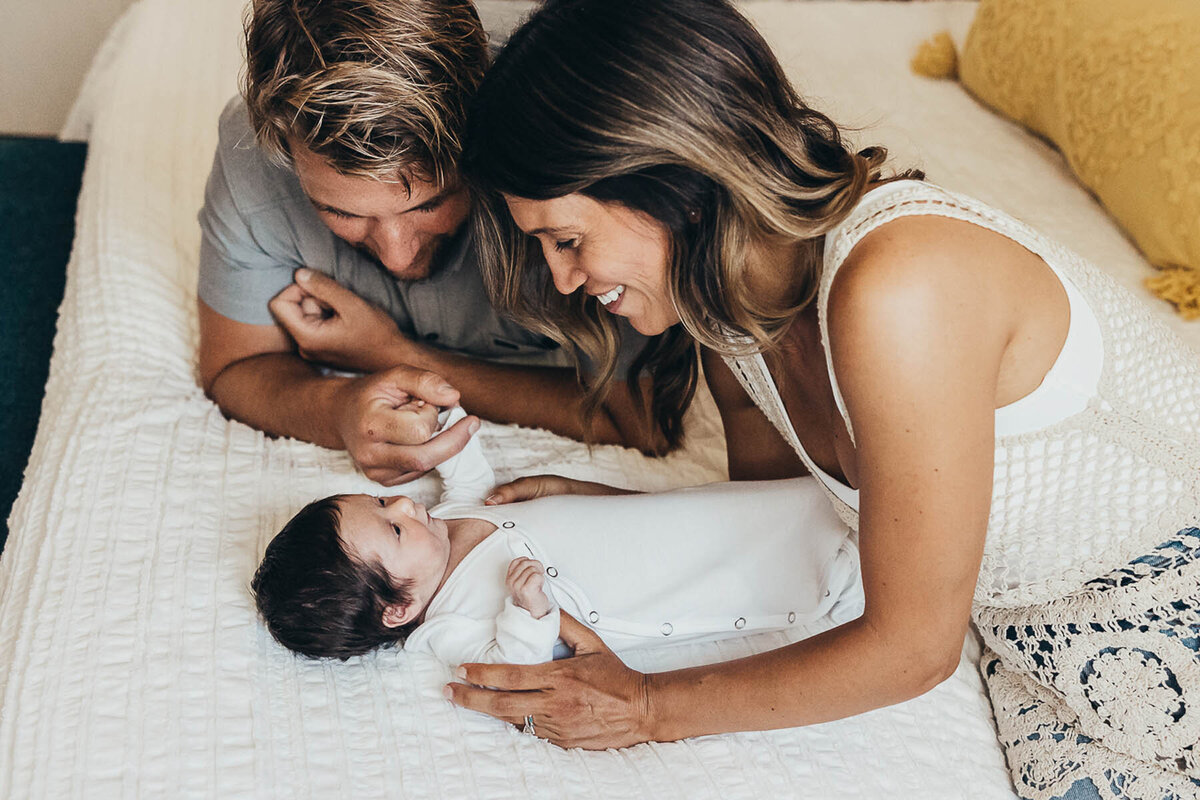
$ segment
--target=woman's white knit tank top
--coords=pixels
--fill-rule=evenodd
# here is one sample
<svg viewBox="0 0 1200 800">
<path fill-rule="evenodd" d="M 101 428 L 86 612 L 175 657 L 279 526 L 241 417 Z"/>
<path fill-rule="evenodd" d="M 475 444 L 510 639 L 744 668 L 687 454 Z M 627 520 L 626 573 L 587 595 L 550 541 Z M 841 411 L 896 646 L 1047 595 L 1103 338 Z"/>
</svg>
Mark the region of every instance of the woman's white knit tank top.
<svg viewBox="0 0 1200 800">
<path fill-rule="evenodd" d="M 826 236 L 823 270 L 817 300 L 822 338 L 835 399 L 853 442 L 853 431 L 833 368 L 826 315 L 830 287 L 844 259 L 858 242 L 875 228 L 905 215 L 939 215 L 970 222 L 1008 237 L 1042 258 L 1062 282 L 1070 303 L 1071 327 L 1057 360 L 1034 393 L 997 410 L 994 486 L 985 550 L 975 597 L 976 606 L 1020 607 L 1063 596 L 1095 576 L 1122 565 L 1186 526 L 1200 524 L 1200 356 L 1151 315 L 1145 306 L 1093 265 L 1008 215 L 925 182 L 905 180 L 885 184 L 868 193 L 845 220 Z M 823 472 L 804 452 L 761 355 L 725 359 L 748 393 L 825 487 L 843 519 L 857 530 L 858 492 Z"/>
</svg>

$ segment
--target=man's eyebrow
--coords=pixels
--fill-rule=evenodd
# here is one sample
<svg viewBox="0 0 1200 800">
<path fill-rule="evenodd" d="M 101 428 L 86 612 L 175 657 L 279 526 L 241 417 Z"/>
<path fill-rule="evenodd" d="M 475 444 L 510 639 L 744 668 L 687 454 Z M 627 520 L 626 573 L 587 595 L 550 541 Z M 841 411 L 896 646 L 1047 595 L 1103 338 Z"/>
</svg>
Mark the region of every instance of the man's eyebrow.
<svg viewBox="0 0 1200 800">
<path fill-rule="evenodd" d="M 345 216 L 357 217 L 361 215 L 321 202 L 310 196 L 306 195 L 312 205 L 320 210 L 328 211 Z"/>
<path fill-rule="evenodd" d="M 461 183 L 457 183 L 444 186 L 438 193 L 416 205 L 409 208 L 404 212 L 410 211 L 439 202 L 460 189 L 462 185 Z"/>
<path fill-rule="evenodd" d="M 405 209 L 402 213 L 407 213 L 423 207 L 438 203 L 461 188 L 461 183 L 444 187 L 436 194 L 411 207 Z M 306 196 L 312 205 L 319 209 L 350 217 L 361 217 L 361 215 L 320 201 L 305 192 Z"/>
</svg>

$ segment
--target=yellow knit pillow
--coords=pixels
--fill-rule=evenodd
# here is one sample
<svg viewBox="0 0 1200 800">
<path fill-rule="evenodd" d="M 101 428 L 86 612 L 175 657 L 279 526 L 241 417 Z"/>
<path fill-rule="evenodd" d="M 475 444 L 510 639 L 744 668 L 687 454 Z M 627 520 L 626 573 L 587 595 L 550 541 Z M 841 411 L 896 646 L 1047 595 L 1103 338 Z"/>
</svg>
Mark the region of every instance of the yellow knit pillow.
<svg viewBox="0 0 1200 800">
<path fill-rule="evenodd" d="M 1200 0 L 982 0 L 958 65 L 961 83 L 990 106 L 1051 140 L 1065 155 L 1072 168 L 1130 234 L 1151 263 L 1169 272 L 1149 283 L 1189 317 L 1200 316 Z"/>
</svg>

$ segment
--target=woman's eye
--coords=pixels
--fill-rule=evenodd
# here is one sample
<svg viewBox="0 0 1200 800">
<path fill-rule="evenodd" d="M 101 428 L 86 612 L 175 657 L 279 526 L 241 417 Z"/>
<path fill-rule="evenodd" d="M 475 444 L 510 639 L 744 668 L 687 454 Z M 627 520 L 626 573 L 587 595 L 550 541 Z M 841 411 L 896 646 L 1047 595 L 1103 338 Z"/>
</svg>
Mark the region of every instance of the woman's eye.
<svg viewBox="0 0 1200 800">
<path fill-rule="evenodd" d="M 423 213 L 432 213 L 438 210 L 438 209 L 442 204 L 444 200 L 440 199 L 425 204 L 418 207 L 416 211 Z"/>
<path fill-rule="evenodd" d="M 555 249 L 560 252 L 574 247 L 576 243 L 576 240 L 572 239 L 570 240 L 566 240 L 556 241 L 554 244 Z"/>
</svg>

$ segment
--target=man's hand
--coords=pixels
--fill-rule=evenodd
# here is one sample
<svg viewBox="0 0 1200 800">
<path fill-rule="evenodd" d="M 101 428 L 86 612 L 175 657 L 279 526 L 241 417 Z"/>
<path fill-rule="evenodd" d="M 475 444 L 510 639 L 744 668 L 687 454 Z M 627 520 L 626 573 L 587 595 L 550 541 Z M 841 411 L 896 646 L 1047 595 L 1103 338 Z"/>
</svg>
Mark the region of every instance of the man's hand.
<svg viewBox="0 0 1200 800">
<path fill-rule="evenodd" d="M 544 590 L 544 580 L 545 568 L 541 562 L 527 557 L 518 557 L 510 562 L 506 578 L 506 587 L 513 599 L 515 605 L 526 610 L 536 619 L 542 618 L 550 611 L 552 604 Z"/>
<path fill-rule="evenodd" d="M 369 373 L 404 361 L 397 354 L 407 341 L 399 331 L 394 320 L 381 308 L 364 299 L 326 275 L 311 269 L 298 269 L 295 274 L 295 281 L 270 301 L 269 307 L 278 322 L 296 342 L 298 352 L 305 360 Z"/>
<path fill-rule="evenodd" d="M 337 391 L 334 404 L 335 426 L 343 446 L 368 478 L 388 487 L 415 479 L 460 451 L 480 425 L 478 418 L 469 416 L 431 439 L 425 415 L 413 412 L 415 400 L 442 407 L 453 406 L 458 400 L 458 393 L 436 374 L 405 365 L 347 381 Z"/>
</svg>

